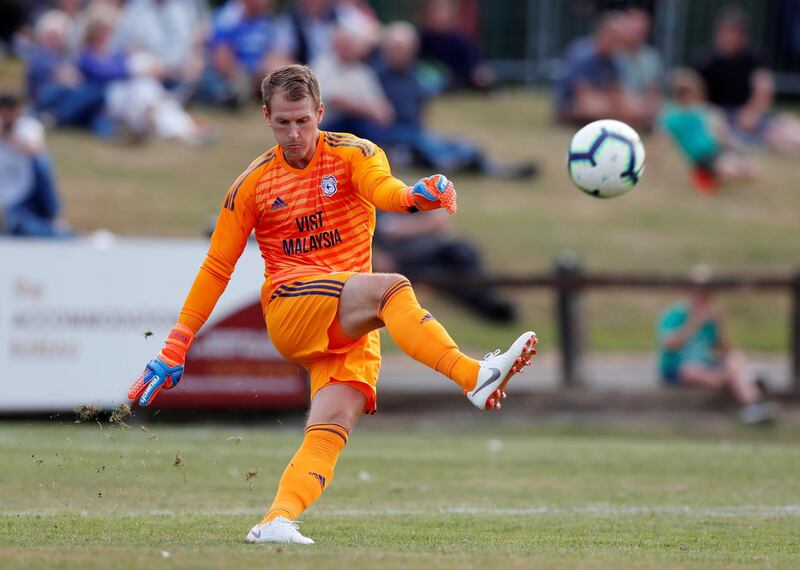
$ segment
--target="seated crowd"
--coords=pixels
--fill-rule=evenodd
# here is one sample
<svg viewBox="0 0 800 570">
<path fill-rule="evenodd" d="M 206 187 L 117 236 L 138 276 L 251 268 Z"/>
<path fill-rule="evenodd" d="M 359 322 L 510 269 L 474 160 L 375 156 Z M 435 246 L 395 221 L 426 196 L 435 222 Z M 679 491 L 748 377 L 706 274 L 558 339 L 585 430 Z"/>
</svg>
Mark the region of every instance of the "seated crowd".
<svg viewBox="0 0 800 570">
<path fill-rule="evenodd" d="M 369 77 L 372 86 L 365 96 L 382 98 L 383 108 L 356 109 L 357 135 L 369 136 L 371 123 L 391 131 L 396 113 L 375 72 L 381 65 L 380 46 L 384 29 L 373 11 L 364 0 L 297 0 L 283 4 L 277 11 L 272 0 L 41 0 L 29 3 L 28 23 L 15 32 L 10 48 L 26 65 L 26 95 L 32 108 L 45 125 L 86 128 L 101 136 L 127 135 L 137 140 L 149 136 L 177 139 L 190 143 L 206 142 L 210 136 L 185 108 L 192 103 L 237 108 L 256 99 L 262 76 L 281 65 L 293 62 L 314 65 L 324 77 L 341 58 L 354 68 L 354 77 Z M 432 0 L 424 7 L 420 29 L 412 28 L 415 47 L 410 57 L 416 61 L 420 39 L 434 88 L 425 92 L 426 98 L 449 88 L 469 87 L 486 88 L 491 82 L 491 74 L 477 56 L 477 50 L 459 29 L 459 16 L 455 0 Z M 332 108 L 332 116 L 347 117 L 348 113 Z M 348 106 L 348 101 L 339 97 L 336 104 Z"/>
<path fill-rule="evenodd" d="M 645 10 L 632 8 L 625 11 L 607 12 L 599 19 L 592 35 L 575 41 L 567 49 L 562 60 L 554 91 L 556 121 L 576 126 L 600 119 L 618 119 L 645 133 L 656 130 L 670 138 L 689 162 L 695 187 L 703 193 L 714 193 L 719 183 L 734 180 L 752 180 L 758 172 L 749 151 L 765 148 L 800 157 L 800 120 L 790 115 L 776 112 L 773 74 L 751 43 L 745 16 L 738 8 L 725 8 L 719 15 L 714 29 L 712 45 L 697 56 L 690 67 L 674 70 L 667 81 L 660 54 L 648 42 L 651 19 Z M 664 94 L 671 97 L 664 102 Z"/>
</svg>

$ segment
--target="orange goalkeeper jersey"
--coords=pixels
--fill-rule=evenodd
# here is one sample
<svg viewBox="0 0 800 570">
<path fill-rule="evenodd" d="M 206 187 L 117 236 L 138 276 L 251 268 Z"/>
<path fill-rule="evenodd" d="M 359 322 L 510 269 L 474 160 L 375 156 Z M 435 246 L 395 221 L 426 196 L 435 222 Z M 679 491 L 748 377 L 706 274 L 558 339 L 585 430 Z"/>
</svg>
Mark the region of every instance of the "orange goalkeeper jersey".
<svg viewBox="0 0 800 570">
<path fill-rule="evenodd" d="M 375 208 L 397 212 L 406 211 L 402 199 L 406 184 L 391 175 L 389 164 L 383 151 L 371 142 L 348 134 L 321 131 L 314 155 L 307 167 L 301 170 L 288 165 L 278 144 L 256 159 L 237 179 L 226 194 L 207 255 L 181 311 L 180 322 L 197 331 L 207 319 L 225 288 L 250 235 L 254 231 L 265 265 L 264 299 L 281 283 L 306 275 L 339 271 L 371 272 L 372 237 L 375 225 Z"/>
</svg>

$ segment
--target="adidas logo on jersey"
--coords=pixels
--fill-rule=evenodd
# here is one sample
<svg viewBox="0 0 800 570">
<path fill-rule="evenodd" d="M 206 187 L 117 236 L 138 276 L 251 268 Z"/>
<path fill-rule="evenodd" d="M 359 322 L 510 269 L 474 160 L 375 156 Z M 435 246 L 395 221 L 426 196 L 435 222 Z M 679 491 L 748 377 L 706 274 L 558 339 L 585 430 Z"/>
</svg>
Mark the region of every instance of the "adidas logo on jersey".
<svg viewBox="0 0 800 570">
<path fill-rule="evenodd" d="M 273 203 L 271 207 L 271 211 L 275 211 L 284 208 L 288 207 L 288 204 L 279 197 L 277 197 L 275 201 Z"/>
</svg>

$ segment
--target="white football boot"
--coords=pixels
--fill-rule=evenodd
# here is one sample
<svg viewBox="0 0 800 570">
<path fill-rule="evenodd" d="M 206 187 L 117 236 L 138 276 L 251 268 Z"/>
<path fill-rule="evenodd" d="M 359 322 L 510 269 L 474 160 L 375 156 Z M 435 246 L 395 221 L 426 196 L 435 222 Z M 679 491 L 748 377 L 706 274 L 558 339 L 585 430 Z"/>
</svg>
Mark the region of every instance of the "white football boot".
<svg viewBox="0 0 800 570">
<path fill-rule="evenodd" d="M 284 517 L 277 517 L 266 523 L 254 526 L 247 535 L 245 540 L 249 543 L 285 543 L 308 544 L 314 544 L 313 540 L 304 536 L 299 532 L 297 523 Z"/>
<path fill-rule="evenodd" d="M 528 331 L 519 336 L 507 351 L 501 354 L 499 349 L 492 353 L 488 353 L 480 364 L 480 369 L 475 389 L 466 393 L 467 399 L 480 410 L 500 409 L 500 399 L 505 398 L 504 388 L 514 374 L 521 371 L 524 367 L 530 365 L 530 359 L 536 352 L 535 346 L 538 340 L 534 332 Z"/>
</svg>

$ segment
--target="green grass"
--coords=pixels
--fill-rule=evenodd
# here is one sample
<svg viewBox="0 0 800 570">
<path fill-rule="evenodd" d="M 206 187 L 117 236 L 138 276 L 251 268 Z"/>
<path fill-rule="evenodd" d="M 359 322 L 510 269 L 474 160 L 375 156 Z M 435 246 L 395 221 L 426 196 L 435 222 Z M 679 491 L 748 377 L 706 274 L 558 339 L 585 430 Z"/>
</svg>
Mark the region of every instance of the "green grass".
<svg viewBox="0 0 800 570">
<path fill-rule="evenodd" d="M 480 422 L 396 429 L 407 423 L 368 418 L 350 440 L 326 496 L 303 516 L 303 531 L 318 542 L 310 548 L 245 545 L 241 539 L 271 500 L 279 474 L 301 439 L 296 421 L 285 427 L 169 427 L 151 424 L 149 431 L 112 429 L 95 425 L 0 424 L 0 451 L 5 467 L 0 474 L 0 568 L 247 568 L 254 564 L 285 568 L 479 568 L 487 565 L 602 568 L 795 566 L 799 556 L 800 509 L 798 505 L 800 461 L 796 431 L 784 428 L 768 435 L 725 428 L 718 440 L 660 428 L 563 428 L 496 422 L 481 417 Z M 247 471 L 257 469 L 257 477 L 246 480 Z M 183 465 L 174 466 L 177 453 Z"/>
</svg>

